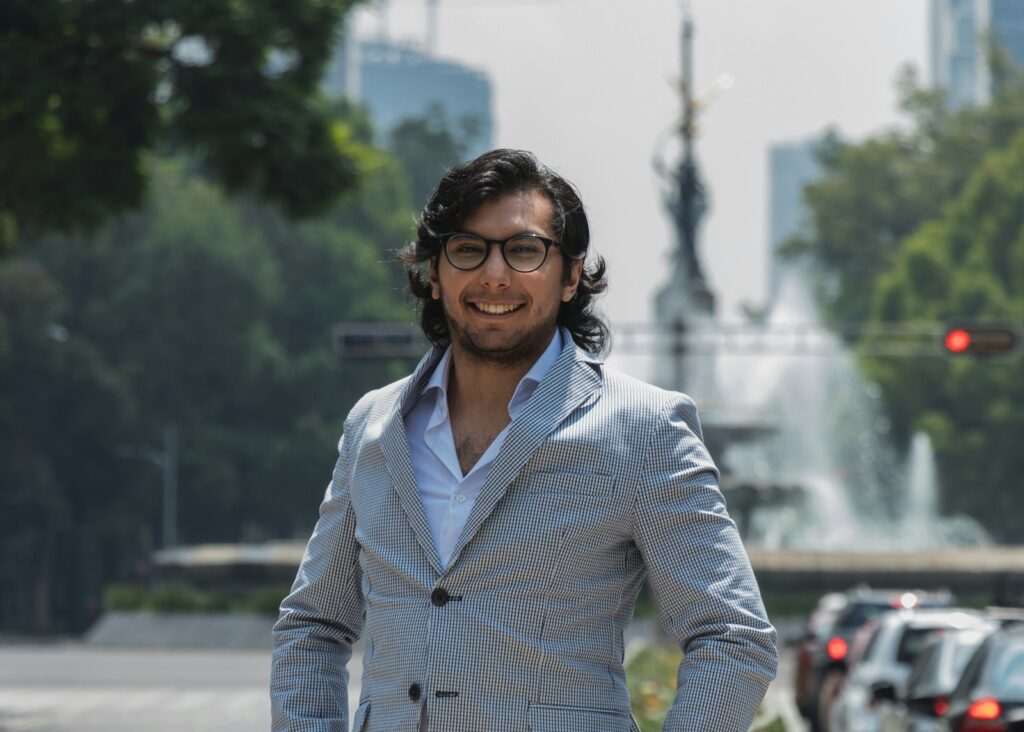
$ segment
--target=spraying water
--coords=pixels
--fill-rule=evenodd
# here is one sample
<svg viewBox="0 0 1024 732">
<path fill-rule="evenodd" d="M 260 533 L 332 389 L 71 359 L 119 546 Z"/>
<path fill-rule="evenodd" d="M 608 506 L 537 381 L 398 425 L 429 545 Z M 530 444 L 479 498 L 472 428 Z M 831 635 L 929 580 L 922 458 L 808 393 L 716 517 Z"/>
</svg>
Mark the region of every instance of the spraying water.
<svg viewBox="0 0 1024 732">
<path fill-rule="evenodd" d="M 986 531 L 974 520 L 962 515 L 943 517 L 939 515 L 938 482 L 934 450 L 930 437 L 925 432 L 917 432 L 912 436 L 905 474 L 905 508 L 902 524 L 902 530 L 912 547 L 988 545 L 992 542 Z"/>
<path fill-rule="evenodd" d="M 784 283 L 768 322 L 769 330 L 796 323 L 808 325 L 818 346 L 815 355 L 800 351 L 807 332 L 780 346 L 777 335 L 758 357 L 717 353 L 716 393 L 709 401 L 743 405 L 743 409 L 775 427 L 764 437 L 730 444 L 723 457 L 723 469 L 734 481 L 760 484 L 797 486 L 793 499 L 758 508 L 751 517 L 747 539 L 750 544 L 773 548 L 885 550 L 990 543 L 979 525 L 963 517 L 949 519 L 939 516 L 934 452 L 926 435 L 916 435 L 905 459 L 894 446 L 881 401 L 881 389 L 863 376 L 853 354 L 823 326 L 803 277 L 795 270 Z"/>
<path fill-rule="evenodd" d="M 938 515 L 937 486 L 937 478 L 933 445 L 927 433 L 917 432 L 912 437 L 908 459 L 905 483 L 906 487 L 906 503 L 905 522 L 906 528 L 915 538 L 924 537 L 928 532 L 929 521 Z"/>
</svg>

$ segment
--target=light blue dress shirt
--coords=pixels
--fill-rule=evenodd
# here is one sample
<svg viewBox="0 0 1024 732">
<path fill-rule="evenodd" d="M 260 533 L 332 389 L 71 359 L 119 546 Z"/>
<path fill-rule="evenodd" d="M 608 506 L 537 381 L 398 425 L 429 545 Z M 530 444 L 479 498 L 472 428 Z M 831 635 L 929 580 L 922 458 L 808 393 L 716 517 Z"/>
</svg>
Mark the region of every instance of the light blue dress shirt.
<svg viewBox="0 0 1024 732">
<path fill-rule="evenodd" d="M 419 400 L 404 419 L 414 473 L 424 505 L 427 519 L 438 555 L 446 566 L 482 486 L 511 426 L 560 354 L 564 343 L 564 335 L 557 328 L 552 341 L 519 383 L 508 405 L 510 423 L 501 431 L 466 476 L 462 473 L 455 446 L 448 407 L 447 389 L 451 364 L 451 346 L 445 353 L 433 372 Z"/>
</svg>

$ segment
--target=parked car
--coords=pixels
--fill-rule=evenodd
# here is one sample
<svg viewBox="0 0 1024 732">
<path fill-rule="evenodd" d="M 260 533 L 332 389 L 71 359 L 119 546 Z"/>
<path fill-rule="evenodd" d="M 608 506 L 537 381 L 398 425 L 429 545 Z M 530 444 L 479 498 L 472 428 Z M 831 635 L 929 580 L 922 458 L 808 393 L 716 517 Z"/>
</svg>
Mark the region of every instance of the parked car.
<svg viewBox="0 0 1024 732">
<path fill-rule="evenodd" d="M 1011 624 L 988 635 L 969 660 L 957 685 L 950 696 L 948 712 L 941 725 L 942 732 L 1024 732 L 1024 624 Z"/>
<path fill-rule="evenodd" d="M 794 683 L 795 703 L 802 716 L 809 718 L 816 713 L 816 699 L 817 691 L 813 686 L 813 667 L 814 659 L 820 656 L 825 645 L 829 639 L 832 627 L 838 614 L 847 602 L 847 593 L 832 592 L 821 597 L 816 607 L 810 614 L 805 626 L 805 632 L 796 653 Z"/>
<path fill-rule="evenodd" d="M 940 631 L 984 626 L 987 622 L 979 612 L 932 608 L 916 610 L 903 610 L 886 614 L 877 619 L 877 627 L 867 643 L 861 659 L 850 672 L 831 709 L 830 732 L 880 732 L 883 707 L 881 703 L 895 701 L 895 690 L 907 680 L 912 664 L 931 637 Z M 885 688 L 888 694 L 879 693 Z"/>
<path fill-rule="evenodd" d="M 895 610 L 928 607 L 950 607 L 953 598 L 948 591 L 926 592 L 918 590 L 883 590 L 859 587 L 843 593 L 843 601 L 833 620 L 828 625 L 822 641 L 811 648 L 806 663 L 803 696 L 798 688 L 798 706 L 809 723 L 812 732 L 828 732 L 831 707 L 842 686 L 847 674 L 852 641 L 858 630 L 866 623 L 881 614 Z"/>
<path fill-rule="evenodd" d="M 971 656 L 988 634 L 998 627 L 987 619 L 980 626 L 936 633 L 928 642 L 913 663 L 906 682 L 901 688 L 896 685 L 876 684 L 871 691 L 881 710 L 881 732 L 939 732 L 941 725 L 940 719 L 949 710 L 949 698 Z"/>
</svg>

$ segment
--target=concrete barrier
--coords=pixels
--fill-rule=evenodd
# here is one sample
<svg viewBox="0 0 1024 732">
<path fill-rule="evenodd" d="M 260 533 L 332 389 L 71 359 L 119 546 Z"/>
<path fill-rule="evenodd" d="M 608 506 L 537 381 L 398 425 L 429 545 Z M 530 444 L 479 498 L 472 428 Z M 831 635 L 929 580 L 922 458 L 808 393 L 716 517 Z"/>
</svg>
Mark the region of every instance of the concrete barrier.
<svg viewBox="0 0 1024 732">
<path fill-rule="evenodd" d="M 270 616 L 223 613 L 166 613 L 110 612 L 103 615 L 86 634 L 84 641 L 90 645 L 116 647 L 252 649 L 271 649 L 271 631 L 275 618 Z"/>
<path fill-rule="evenodd" d="M 841 591 L 858 584 L 880 587 L 931 589 L 946 588 L 959 596 L 984 595 L 1007 602 L 1024 600 L 1024 547 L 1001 547 L 957 548 L 908 552 L 816 552 L 804 550 L 767 550 L 750 548 L 749 555 L 762 592 L 767 593 Z"/>
</svg>

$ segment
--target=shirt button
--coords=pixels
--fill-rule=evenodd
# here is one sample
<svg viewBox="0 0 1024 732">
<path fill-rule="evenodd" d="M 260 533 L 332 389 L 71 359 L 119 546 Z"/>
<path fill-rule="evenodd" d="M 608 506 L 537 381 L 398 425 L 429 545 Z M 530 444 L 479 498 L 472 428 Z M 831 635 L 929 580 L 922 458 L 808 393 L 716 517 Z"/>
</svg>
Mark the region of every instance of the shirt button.
<svg viewBox="0 0 1024 732">
<path fill-rule="evenodd" d="M 460 494 L 456 496 L 457 503 L 458 502 L 463 504 L 466 500 L 466 496 L 461 494 Z"/>
<path fill-rule="evenodd" d="M 433 590 L 431 594 L 431 602 L 438 607 L 443 607 L 450 600 L 449 595 L 445 589 L 440 587 Z"/>
<path fill-rule="evenodd" d="M 421 695 L 421 686 L 417 683 L 413 683 L 409 688 L 408 694 L 410 699 L 415 702 L 419 700 Z"/>
</svg>

